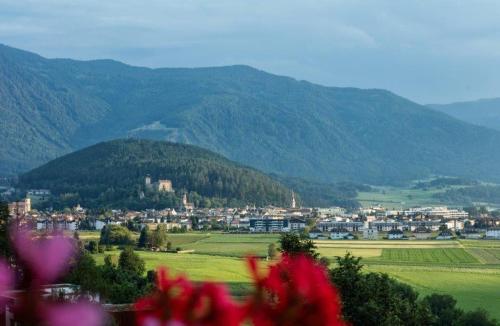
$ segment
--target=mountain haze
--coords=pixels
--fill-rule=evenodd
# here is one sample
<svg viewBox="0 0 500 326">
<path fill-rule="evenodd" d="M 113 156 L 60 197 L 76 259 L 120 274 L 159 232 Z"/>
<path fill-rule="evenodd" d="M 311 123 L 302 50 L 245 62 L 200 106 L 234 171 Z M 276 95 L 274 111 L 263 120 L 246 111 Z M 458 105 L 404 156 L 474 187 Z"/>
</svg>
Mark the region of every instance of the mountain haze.
<svg viewBox="0 0 500 326">
<path fill-rule="evenodd" d="M 3 46 L 0 50 L 0 138 L 7 144 L 0 149 L 0 171 L 7 173 L 22 172 L 63 154 L 101 141 L 126 137 L 147 138 L 193 144 L 212 150 L 233 160 L 269 173 L 327 182 L 353 181 L 365 183 L 399 183 L 433 174 L 469 177 L 500 181 L 500 132 L 471 125 L 398 96 L 386 90 L 325 87 L 263 72 L 246 66 L 182 69 L 153 69 L 134 67 L 110 60 L 78 61 L 63 59 L 46 59 L 31 53 Z"/>
<path fill-rule="evenodd" d="M 474 101 L 460 102 L 448 104 L 432 104 L 428 106 L 434 109 L 443 112 L 463 121 L 474 124 L 487 127 L 498 130 L 500 130 L 500 98 L 492 98 L 490 99 L 482 99 Z"/>
</svg>

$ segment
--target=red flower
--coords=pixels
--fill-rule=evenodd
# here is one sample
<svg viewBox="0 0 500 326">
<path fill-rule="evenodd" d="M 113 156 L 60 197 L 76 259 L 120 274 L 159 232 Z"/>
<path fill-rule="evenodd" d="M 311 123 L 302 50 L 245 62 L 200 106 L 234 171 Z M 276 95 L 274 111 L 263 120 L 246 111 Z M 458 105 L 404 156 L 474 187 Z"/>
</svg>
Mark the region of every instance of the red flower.
<svg viewBox="0 0 500 326">
<path fill-rule="evenodd" d="M 265 277 L 260 276 L 255 258 L 249 258 L 249 266 L 255 282 L 256 292 L 248 301 L 247 312 L 254 325 L 258 326 L 277 325 L 323 325 L 327 326 L 340 325 L 346 325 L 341 318 L 341 305 L 338 293 L 331 284 L 324 268 L 306 256 L 290 257 L 285 256 L 278 264 L 269 267 L 269 274 Z"/>
<path fill-rule="evenodd" d="M 157 278 L 157 291 L 150 296 L 139 300 L 135 305 L 137 312 L 137 324 L 141 326 L 146 326 L 201 325 L 205 326 L 220 325 L 239 325 L 243 317 L 241 309 L 231 299 L 225 287 L 219 284 L 207 282 L 197 286 L 192 283 L 183 277 L 169 278 L 166 269 L 163 268 L 158 271 Z"/>
</svg>

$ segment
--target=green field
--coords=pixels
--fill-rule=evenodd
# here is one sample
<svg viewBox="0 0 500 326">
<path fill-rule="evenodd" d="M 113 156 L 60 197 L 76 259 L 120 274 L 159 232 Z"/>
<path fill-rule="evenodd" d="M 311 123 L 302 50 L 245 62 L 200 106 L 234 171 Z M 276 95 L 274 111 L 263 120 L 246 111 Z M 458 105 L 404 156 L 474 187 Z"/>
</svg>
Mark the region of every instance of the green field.
<svg viewBox="0 0 500 326">
<path fill-rule="evenodd" d="M 460 306 L 467 310 L 479 307 L 485 308 L 496 318 L 500 320 L 500 241 L 469 240 L 459 241 L 366 241 L 360 240 L 346 241 L 320 240 L 316 242 L 319 254 L 331 258 L 343 255 L 347 252 L 363 257 L 363 262 L 366 271 L 384 272 L 401 281 L 412 285 L 423 295 L 435 292 L 451 294 L 457 299 Z M 249 254 L 265 256 L 269 243 L 277 243 L 279 235 L 228 235 L 217 233 L 190 233 L 186 234 L 170 234 L 168 240 L 172 242 L 173 246 L 196 251 L 191 254 L 183 254 L 137 251 L 145 259 L 148 269 L 153 269 L 161 265 L 166 266 L 175 274 L 183 273 L 196 281 L 208 279 L 227 283 L 234 294 L 241 295 L 248 289 L 250 280 L 246 269 L 244 257 Z M 100 254 L 95 256 L 102 263 L 104 254 Z M 119 255 L 119 251 L 105 252 L 107 254 Z"/>
<path fill-rule="evenodd" d="M 437 193 L 445 191 L 447 189 L 432 189 L 426 190 L 395 187 L 373 187 L 374 190 L 370 192 L 359 192 L 357 198 L 361 205 L 365 207 L 374 206 L 379 204 L 389 209 L 400 209 L 404 207 L 439 205 L 444 204 L 432 196 Z"/>
</svg>

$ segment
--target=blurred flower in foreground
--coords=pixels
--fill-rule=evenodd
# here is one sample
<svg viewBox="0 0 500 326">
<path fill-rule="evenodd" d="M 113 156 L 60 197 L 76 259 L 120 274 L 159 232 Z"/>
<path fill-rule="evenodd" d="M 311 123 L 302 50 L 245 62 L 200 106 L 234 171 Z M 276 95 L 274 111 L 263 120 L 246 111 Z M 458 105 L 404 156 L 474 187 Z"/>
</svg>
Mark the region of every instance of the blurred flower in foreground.
<svg viewBox="0 0 500 326">
<path fill-rule="evenodd" d="M 135 305 L 137 312 L 137 323 L 141 326 L 166 326 L 199 325 L 207 326 L 226 325 L 231 326 L 240 324 L 243 317 L 241 308 L 233 302 L 226 289 L 223 285 L 214 283 L 207 282 L 200 285 L 195 285 L 184 277 L 169 278 L 167 270 L 163 268 L 158 271 L 157 278 L 157 291 L 150 296 L 140 299 Z"/>
<path fill-rule="evenodd" d="M 88 326 L 101 325 L 105 317 L 103 312 L 97 305 L 86 302 L 73 303 L 75 304 L 66 303 L 53 305 L 46 307 L 44 314 L 46 318 L 44 318 L 48 325 L 55 326 Z"/>
<path fill-rule="evenodd" d="M 14 286 L 14 275 L 13 271 L 9 268 L 8 264 L 2 260 L 0 260 L 0 309 L 4 308 L 5 301 L 5 297 L 4 296 L 7 291 L 11 290 Z"/>
<path fill-rule="evenodd" d="M 284 256 L 280 262 L 269 267 L 269 273 L 264 277 L 260 275 L 256 258 L 248 258 L 249 266 L 254 279 L 256 290 L 254 294 L 247 303 L 248 314 L 253 324 L 257 326 L 278 325 L 322 325 L 329 326 L 346 324 L 341 317 L 341 303 L 337 291 L 330 282 L 323 266 L 319 265 L 311 259 L 305 256 Z"/>
<path fill-rule="evenodd" d="M 38 284 L 43 284 L 54 281 L 66 272 L 69 267 L 70 258 L 75 255 L 75 248 L 71 239 L 59 234 L 55 234 L 49 237 L 39 238 L 34 238 L 32 233 L 27 230 L 20 230 L 14 232 L 13 242 L 17 255 L 23 264 L 29 271 L 33 280 L 39 282 Z"/>
<path fill-rule="evenodd" d="M 37 237 L 30 231 L 25 229 L 17 230 L 13 228 L 11 232 L 13 236 L 12 240 L 18 261 L 23 272 L 25 288 L 18 295 L 16 303 L 13 308 L 14 313 L 20 324 L 61 326 L 65 325 L 78 326 L 95 326 L 102 325 L 104 320 L 104 313 L 100 307 L 85 301 L 75 303 L 54 301 L 54 299 L 44 293 L 42 286 L 58 280 L 70 267 L 70 260 L 76 253 L 73 240 L 60 234 L 56 234 L 45 237 Z M 10 270 L 6 265 L 0 265 L 0 292 L 13 287 L 13 279 L 8 274 Z"/>
</svg>

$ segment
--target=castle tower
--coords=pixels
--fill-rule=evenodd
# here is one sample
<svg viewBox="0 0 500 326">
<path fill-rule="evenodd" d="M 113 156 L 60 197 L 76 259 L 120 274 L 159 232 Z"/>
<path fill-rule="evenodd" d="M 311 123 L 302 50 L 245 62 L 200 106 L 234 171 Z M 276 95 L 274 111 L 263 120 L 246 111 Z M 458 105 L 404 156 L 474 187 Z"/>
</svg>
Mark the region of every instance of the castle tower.
<svg viewBox="0 0 500 326">
<path fill-rule="evenodd" d="M 150 188 L 151 186 L 151 178 L 149 174 L 147 176 L 146 174 L 145 180 L 145 184 L 146 188 Z"/>
<path fill-rule="evenodd" d="M 296 202 L 295 195 L 294 191 L 292 191 L 291 206 L 291 208 L 296 208 Z"/>
</svg>

